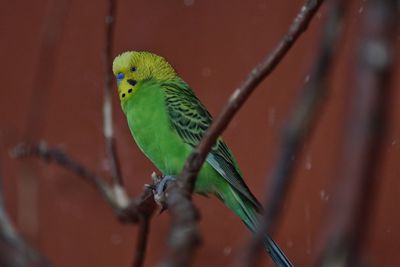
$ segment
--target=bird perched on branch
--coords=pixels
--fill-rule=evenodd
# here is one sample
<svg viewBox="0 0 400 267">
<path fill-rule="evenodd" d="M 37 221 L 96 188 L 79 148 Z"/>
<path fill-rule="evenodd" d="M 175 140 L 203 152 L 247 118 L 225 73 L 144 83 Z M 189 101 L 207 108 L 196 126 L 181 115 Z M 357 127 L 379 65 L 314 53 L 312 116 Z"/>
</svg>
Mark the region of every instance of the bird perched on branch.
<svg viewBox="0 0 400 267">
<path fill-rule="evenodd" d="M 117 80 L 118 92 L 122 109 L 126 116 L 130 130 L 137 144 L 141 150 L 165 176 L 175 176 L 179 175 L 188 156 L 199 142 L 212 121 L 212 117 L 188 85 L 178 75 L 173 68 L 163 57 L 147 52 L 133 52 L 124 52 L 115 58 L 113 64 L 113 72 Z M 213 194 L 217 197 L 244 222 L 251 231 L 255 232 L 258 226 L 261 206 L 244 181 L 238 166 L 230 150 L 220 137 L 207 157 L 206 161 L 200 171 L 195 184 L 195 192 L 204 195 Z M 266 233 L 264 241 L 265 247 L 277 266 L 284 267 L 292 265 L 274 241 Z"/>
</svg>

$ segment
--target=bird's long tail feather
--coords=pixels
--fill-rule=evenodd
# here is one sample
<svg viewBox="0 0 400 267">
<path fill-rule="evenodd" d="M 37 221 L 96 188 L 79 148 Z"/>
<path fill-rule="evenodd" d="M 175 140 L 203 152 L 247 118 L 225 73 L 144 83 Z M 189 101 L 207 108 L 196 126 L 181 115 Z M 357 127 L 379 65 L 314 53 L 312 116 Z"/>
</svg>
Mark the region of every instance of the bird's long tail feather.
<svg viewBox="0 0 400 267">
<path fill-rule="evenodd" d="M 266 249 L 275 263 L 278 267 L 291 267 L 293 266 L 291 262 L 288 259 L 280 248 L 268 234 L 266 234 L 263 242 Z"/>
<path fill-rule="evenodd" d="M 256 232 L 259 222 L 259 215 L 256 210 L 256 209 L 251 202 L 247 202 L 241 198 L 240 193 L 235 192 L 233 188 L 231 192 L 233 198 L 230 198 L 230 203 L 229 204 L 225 202 L 228 207 L 232 205 L 231 209 L 240 217 L 245 224 L 253 233 Z M 263 242 L 265 248 L 270 255 L 277 267 L 293 267 L 292 263 L 288 259 L 283 252 L 279 247 L 268 234 L 265 234 Z M 235 199 L 236 205 L 231 202 Z"/>
</svg>

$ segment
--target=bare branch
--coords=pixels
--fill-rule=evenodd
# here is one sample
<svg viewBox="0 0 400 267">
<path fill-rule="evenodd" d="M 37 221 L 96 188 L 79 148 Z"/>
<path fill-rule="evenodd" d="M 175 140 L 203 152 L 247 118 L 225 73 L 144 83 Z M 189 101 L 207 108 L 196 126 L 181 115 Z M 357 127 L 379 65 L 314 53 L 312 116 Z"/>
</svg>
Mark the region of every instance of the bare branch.
<svg viewBox="0 0 400 267">
<path fill-rule="evenodd" d="M 126 203 L 125 191 L 121 191 L 122 187 L 118 184 L 111 187 L 100 177 L 89 170 L 81 164 L 71 158 L 60 150 L 54 149 L 49 149 L 44 143 L 32 146 L 21 144 L 12 151 L 13 157 L 22 158 L 36 156 L 47 161 L 53 161 L 83 178 L 84 180 L 93 185 L 103 198 L 111 207 L 121 222 L 128 223 L 140 223 L 139 236 L 133 267 L 141 267 L 144 262 L 149 229 L 149 221 L 156 208 L 151 187 L 147 186 L 142 194 L 136 198 Z M 119 194 L 123 194 L 122 198 Z"/>
<path fill-rule="evenodd" d="M 14 156 L 19 158 L 24 157 L 36 156 L 49 161 L 53 161 L 78 175 L 88 182 L 93 185 L 103 198 L 112 208 L 114 212 L 122 222 L 131 223 L 140 223 L 140 230 L 145 232 L 140 232 L 139 236 L 138 245 L 135 261 L 135 266 L 139 267 L 143 265 L 148 232 L 148 222 L 156 207 L 151 189 L 146 188 L 142 195 L 133 200 L 129 199 L 123 186 L 123 182 L 120 165 L 117 154 L 115 138 L 113 129 L 112 112 L 112 76 L 110 68 L 112 64 L 112 47 L 116 6 L 116 0 L 108 0 L 107 14 L 105 20 L 105 45 L 103 57 L 104 63 L 104 84 L 103 115 L 103 133 L 105 141 L 107 157 L 113 182 L 112 187 L 103 179 L 58 149 L 49 149 L 45 144 L 31 145 L 26 145 L 22 144 L 16 147 L 13 152 Z"/>
<path fill-rule="evenodd" d="M 150 220 L 150 219 L 157 207 L 156 203 L 155 203 L 152 189 L 146 185 L 144 191 L 137 197 L 130 201 L 129 206 L 123 209 L 118 210 L 118 217 L 121 222 L 130 223 L 136 223 L 141 222 L 145 220 Z"/>
<path fill-rule="evenodd" d="M 107 0 L 108 7 L 107 14 L 105 19 L 106 29 L 104 55 L 104 87 L 103 94 L 104 92 L 103 105 L 103 132 L 105 140 L 106 150 L 107 155 L 110 166 L 110 171 L 114 185 L 123 186 L 123 182 L 121 169 L 116 149 L 116 145 L 113 127 L 112 108 L 112 83 L 113 79 L 111 71 L 112 61 L 112 47 L 114 31 L 116 4 L 117 4 L 116 0 Z"/>
<path fill-rule="evenodd" d="M 23 158 L 35 156 L 49 162 L 53 161 L 76 174 L 95 187 L 95 188 L 123 222 L 132 223 L 136 223 L 140 220 L 141 216 L 151 216 L 156 207 L 156 205 L 153 198 L 151 189 L 146 188 L 142 195 L 133 200 L 126 202 L 124 197 L 122 198 L 117 194 L 121 193 L 113 187 L 111 187 L 99 176 L 95 174 L 60 150 L 56 149 L 48 148 L 46 144 L 42 143 L 37 145 L 31 145 L 21 144 L 14 148 L 11 155 L 17 158 Z"/>
<path fill-rule="evenodd" d="M 148 216 L 142 216 L 139 223 L 139 229 L 137 242 L 134 261 L 132 266 L 135 267 L 139 267 L 143 266 L 144 262 L 149 232 L 149 227 L 150 221 Z"/>
<path fill-rule="evenodd" d="M 35 156 L 43 159 L 48 162 L 53 161 L 71 171 L 81 177 L 87 182 L 91 183 L 100 193 L 103 197 L 114 209 L 118 209 L 119 207 L 114 198 L 113 194 L 108 185 L 104 182 L 102 178 L 98 176 L 76 161 L 72 159 L 62 151 L 58 149 L 53 149 L 49 148 L 46 144 L 42 142 L 37 145 L 20 144 L 15 147 L 11 153 L 12 156 L 16 158 L 23 158 Z"/>
<path fill-rule="evenodd" d="M 50 266 L 46 259 L 37 251 L 29 246 L 17 232 L 12 224 L 10 219 L 5 211 L 4 206 L 0 206 L 0 265 L 10 267 L 17 267 L 40 266 L 45 267 Z"/>
<path fill-rule="evenodd" d="M 22 267 L 35 266 L 46 267 L 50 266 L 46 259 L 37 251 L 28 245 L 25 241 L 16 231 L 5 209 L 3 193 L 2 182 L 0 178 L 0 266 L 11 267 Z"/>
<path fill-rule="evenodd" d="M 125 202 L 128 198 L 124 187 L 121 168 L 116 146 L 116 141 L 113 128 L 112 97 L 112 85 L 113 77 L 111 72 L 113 43 L 115 19 L 117 0 L 107 0 L 107 14 L 105 19 L 106 29 L 104 55 L 104 87 L 103 110 L 103 132 L 105 140 L 106 150 L 110 171 L 114 186 L 114 192 L 117 198 L 116 202 Z M 132 210 L 131 209 L 128 217 L 126 218 L 125 209 L 117 211 L 120 213 L 119 217 L 131 221 L 132 217 L 139 221 L 139 234 L 135 256 L 133 263 L 133 267 L 139 267 L 143 266 L 144 262 L 149 229 L 149 221 L 152 214 L 155 209 L 155 204 L 152 197 L 151 190 L 147 188 L 143 196 L 146 200 L 145 202 L 143 198 L 139 197 L 139 204 L 132 206 L 131 204 L 130 208 L 135 210 L 141 203 L 148 203 L 145 205 L 151 205 L 150 208 L 131 214 Z"/>
<path fill-rule="evenodd" d="M 353 83 L 348 89 L 352 91 L 350 105 L 348 109 L 350 114 L 346 119 L 346 135 L 341 158 L 338 168 L 336 200 L 329 221 L 328 235 L 324 252 L 318 265 L 327 266 L 359 266 L 359 253 L 368 229 L 374 198 L 378 184 L 377 169 L 382 158 L 382 143 L 385 132 L 387 114 L 386 110 L 389 106 L 391 71 L 393 54 L 395 50 L 393 41 L 396 34 L 396 21 L 398 24 L 398 14 L 396 14 L 396 1 L 390 0 L 372 0 L 367 2 L 367 6 L 364 12 L 360 39 L 358 44 L 359 48 L 358 60 L 356 64 Z"/>
<path fill-rule="evenodd" d="M 312 68 L 309 82 L 305 86 L 304 92 L 295 108 L 290 116 L 288 125 L 283 133 L 283 140 L 281 145 L 279 158 L 272 171 L 271 186 L 266 189 L 267 195 L 265 204 L 266 208 L 260 227 L 246 248 L 244 256 L 240 261 L 240 266 L 254 266 L 257 262 L 259 258 L 259 252 L 262 246 L 262 241 L 266 233 L 272 234 L 280 214 L 285 197 L 290 186 L 293 176 L 293 172 L 297 163 L 295 159 L 300 155 L 303 144 L 311 132 L 315 122 L 320 107 L 323 105 L 328 88 L 327 81 L 332 64 L 335 49 L 341 30 L 345 1 L 334 1 L 322 33 L 319 51 L 317 54 L 316 61 Z"/>
<path fill-rule="evenodd" d="M 307 28 L 311 20 L 321 4 L 324 0 L 307 0 L 294 20 L 287 33 L 280 41 L 273 51 L 260 63 L 252 70 L 245 81 L 234 92 L 231 96 L 221 112 L 206 132 L 198 146 L 194 149 L 192 153 L 188 158 L 182 171 L 181 176 L 185 190 L 192 192 L 197 175 L 210 150 L 229 123 L 255 89 L 276 67 L 281 61 L 301 35 Z"/>
<path fill-rule="evenodd" d="M 168 205 L 173 221 L 169 237 L 169 257 L 163 262 L 162 266 L 188 266 L 193 258 L 193 254 L 200 243 L 200 238 L 197 227 L 198 213 L 191 200 L 191 196 L 197 175 L 211 148 L 233 117 L 252 93 L 258 84 L 270 74 L 287 53 L 299 37 L 308 27 L 309 23 L 323 1 L 324 0 L 308 0 L 301 9 L 299 13 L 294 20 L 287 33 L 278 44 L 271 54 L 269 55 L 251 71 L 247 78 L 238 89 L 236 89 L 224 107 L 222 111 L 206 132 L 199 144 L 188 158 L 179 179 L 169 187 L 169 195 L 167 199 Z"/>
<path fill-rule="evenodd" d="M 40 39 L 35 66 L 33 69 L 33 79 L 28 97 L 24 122 L 25 124 L 22 133 L 23 139 L 28 142 L 38 139 L 43 133 L 43 129 L 47 120 L 47 110 L 53 86 L 54 79 L 57 67 L 58 55 L 62 42 L 63 31 L 65 30 L 65 22 L 68 14 L 69 0 L 51 0 L 45 2 L 45 12 L 42 17 Z M 38 231 L 38 219 L 37 215 L 38 195 L 37 185 L 35 177 L 41 175 L 29 162 L 25 162 L 18 171 L 17 188 L 17 194 L 19 206 L 24 208 L 17 208 L 17 221 L 22 233 L 27 236 L 33 239 L 37 237 Z"/>
<path fill-rule="evenodd" d="M 172 224 L 168 239 L 168 249 L 169 249 L 167 258 L 159 265 L 163 267 L 181 267 L 188 266 L 194 261 L 194 253 L 201 243 L 201 239 L 197 225 L 197 221 L 200 219 L 198 211 L 191 200 L 190 195 L 187 191 L 182 191 L 182 189 L 177 182 L 173 182 L 167 189 L 165 194 L 168 208 L 172 219 Z"/>
</svg>

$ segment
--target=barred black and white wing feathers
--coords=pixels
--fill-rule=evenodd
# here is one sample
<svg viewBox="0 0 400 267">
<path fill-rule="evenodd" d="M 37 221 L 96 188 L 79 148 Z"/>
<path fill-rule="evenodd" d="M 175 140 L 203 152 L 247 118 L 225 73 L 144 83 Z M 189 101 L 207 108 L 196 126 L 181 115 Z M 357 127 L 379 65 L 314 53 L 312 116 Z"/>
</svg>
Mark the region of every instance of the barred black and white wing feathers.
<svg viewBox="0 0 400 267">
<path fill-rule="evenodd" d="M 212 122 L 212 117 L 204 106 L 185 82 L 179 79 L 175 79 L 161 84 L 165 92 L 165 99 L 172 126 L 187 145 L 188 144 L 193 147 L 197 145 Z M 261 206 L 242 179 L 239 169 L 234 159 L 232 154 L 226 144 L 219 138 L 216 144 L 214 145 L 207 158 L 207 162 L 237 191 L 244 196 L 260 210 Z"/>
</svg>

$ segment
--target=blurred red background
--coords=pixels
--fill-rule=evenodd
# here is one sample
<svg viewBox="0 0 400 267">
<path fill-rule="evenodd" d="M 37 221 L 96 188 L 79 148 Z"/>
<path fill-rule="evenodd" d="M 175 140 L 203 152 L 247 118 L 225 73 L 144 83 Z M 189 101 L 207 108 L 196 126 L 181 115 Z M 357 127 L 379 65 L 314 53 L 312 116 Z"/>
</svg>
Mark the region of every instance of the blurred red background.
<svg viewBox="0 0 400 267">
<path fill-rule="evenodd" d="M 102 133 L 103 54 L 105 29 L 106 1 L 5 1 L 0 12 L 1 38 L 0 47 L 2 87 L 0 91 L 0 155 L 1 173 L 4 178 L 7 209 L 18 230 L 56 266 L 131 266 L 138 227 L 121 225 L 98 194 L 82 180 L 59 167 L 35 160 L 17 161 L 10 158 L 8 151 L 18 142 L 46 140 L 50 145 L 60 145 L 70 154 L 100 174 L 107 176 L 107 167 Z M 191 86 L 212 114 L 216 115 L 232 91 L 244 79 L 251 68 L 270 51 L 286 31 L 304 1 L 199 1 L 193 0 L 171 1 L 123 1 L 118 1 L 115 30 L 114 55 L 127 50 L 147 50 L 165 56 Z M 349 10 L 330 82 L 331 89 L 312 136 L 304 146 L 295 175 L 295 180 L 284 208 L 283 215 L 275 238 L 296 266 L 309 266 L 319 249 L 330 205 L 336 198 L 332 195 L 343 132 L 343 120 L 346 115 L 345 106 L 352 74 L 351 68 L 355 55 L 354 46 L 365 0 L 353 1 Z M 307 82 L 309 68 L 315 54 L 320 27 L 326 16 L 324 5 L 312 22 L 310 27 L 271 76 L 261 85 L 226 130 L 224 137 L 236 156 L 249 186 L 259 199 L 263 199 L 269 173 L 277 157 L 281 131 L 303 86 Z M 397 213 L 400 194 L 400 116 L 399 67 L 397 69 L 390 112 L 390 126 L 386 136 L 376 204 L 364 254 L 371 264 L 377 266 L 395 266 L 399 263 L 400 235 L 400 217 Z M 194 197 L 202 215 L 201 226 L 204 242 L 197 255 L 195 266 L 226 266 L 233 261 L 250 234 L 239 220 L 214 198 Z M 115 93 L 114 98 L 115 133 L 127 189 L 132 196 L 141 192 L 144 183 L 148 183 L 154 167 L 138 150 L 131 136 Z M 57 42 L 58 48 L 44 81 L 49 83 L 49 90 L 34 89 L 40 51 L 43 47 L 43 23 L 61 2 L 66 4 L 60 8 L 59 16 L 65 16 Z M 163 256 L 170 217 L 165 213 L 153 217 L 145 266 L 154 266 Z M 268 257 L 264 256 L 264 266 L 273 266 Z"/>
</svg>

